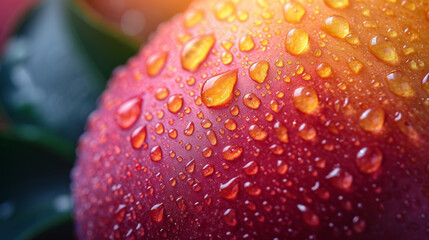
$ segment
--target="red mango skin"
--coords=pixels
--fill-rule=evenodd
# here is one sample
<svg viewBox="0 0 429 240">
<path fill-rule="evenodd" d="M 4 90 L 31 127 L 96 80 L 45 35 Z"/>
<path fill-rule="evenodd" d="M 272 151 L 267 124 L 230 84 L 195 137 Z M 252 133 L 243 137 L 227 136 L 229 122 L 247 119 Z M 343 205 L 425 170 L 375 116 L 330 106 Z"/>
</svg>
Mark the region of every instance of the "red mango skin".
<svg viewBox="0 0 429 240">
<path fill-rule="evenodd" d="M 336 9 L 319 0 L 303 4 L 306 13 L 298 24 L 284 21 L 283 1 L 241 1 L 234 4 L 235 11 L 227 20 L 219 20 L 214 12 L 216 1 L 195 1 L 187 11 L 161 26 L 148 44 L 124 66 L 117 69 L 100 99 L 98 108 L 89 118 L 86 132 L 79 141 L 77 163 L 72 173 L 76 229 L 78 239 L 358 239 L 429 239 L 429 160 L 427 153 L 429 146 L 429 94 L 421 84 L 429 70 L 429 21 L 426 17 L 429 6 L 427 2 L 415 1 L 415 8 L 404 4 L 378 0 L 371 3 L 352 1 L 345 9 Z M 232 100 L 228 104 L 212 108 L 206 107 L 199 97 L 203 83 L 213 76 L 238 69 Z M 188 40 L 205 34 L 214 34 L 216 41 L 207 56 L 195 72 L 184 70 L 181 60 L 182 49 Z M 394 29 L 399 35 L 391 40 L 399 58 L 399 63 L 391 64 L 382 60 L 369 50 L 371 39 L 378 34 L 388 35 Z M 351 32 L 357 35 L 360 43 L 354 44 L 328 34 L 322 28 L 325 19 L 335 15 L 347 18 Z M 285 37 L 292 28 L 304 29 L 309 35 L 309 52 L 294 56 L 285 50 Z M 303 86 L 314 89 L 318 97 L 318 107 L 309 114 L 298 111 L 293 101 L 294 90 Z M 141 110 L 135 123 L 125 129 L 118 124 L 117 111 L 124 102 L 135 97 L 141 98 Z M 382 156 L 382 164 L 370 173 L 362 172 L 357 164 L 358 152 L 366 147 L 379 150 Z M 390 89 L 386 76 L 395 71 L 401 71 L 414 91 L 411 97 L 400 97 Z M 363 129 L 360 119 L 365 110 L 381 107 L 385 114 L 381 130 L 369 132 Z M 250 65 L 263 60 L 270 64 L 264 83 L 257 83 L 249 77 Z M 166 51 L 168 55 L 162 69 L 155 77 L 147 74 L 148 58 Z M 132 132 L 142 126 L 147 126 L 147 137 L 139 150 L 131 145 Z M 235 177 L 237 195 L 229 200 L 221 196 L 221 186 Z M 240 146 L 243 152 L 233 161 L 224 160 L 222 153 L 226 146 Z M 254 93 L 262 101 L 259 109 L 252 109 L 243 104 L 243 96 Z M 259 142 L 250 136 L 249 127 L 254 124 L 262 126 L 268 136 Z M 239 39 L 248 34 L 252 36 L 255 46 L 248 52 L 239 51 Z M 177 113 L 169 112 L 168 100 L 175 95 L 183 96 L 183 105 Z M 315 128 L 316 136 L 309 141 L 301 138 L 299 128 L 304 123 Z M 287 128 L 288 143 L 280 142 L 273 127 L 278 121 Z M 234 60 L 228 64 L 222 63 L 221 54 L 227 51 L 221 44 L 227 40 L 234 44 L 230 50 Z M 192 27 L 185 27 L 186 17 L 194 11 L 202 11 L 204 17 Z M 333 74 L 328 78 L 320 78 L 316 70 L 320 62 L 332 66 Z M 353 73 L 347 64 L 352 57 L 364 64 L 360 73 Z M 259 168 L 256 174 L 250 176 L 242 169 L 253 160 Z M 163 155 L 160 161 L 151 161 L 151 149 L 158 146 Z M 168 88 L 168 96 L 161 101 L 154 97 L 159 88 Z M 218 142 L 213 146 L 205 135 L 211 129 L 215 134 Z M 223 123 L 232 118 L 238 126 L 235 130 L 228 130 Z M 203 176 L 203 169 L 208 163 L 215 168 L 211 176 Z M 191 136 L 183 134 L 190 121 L 196 127 Z M 407 55 L 401 50 L 405 45 L 413 47 L 416 53 Z M 287 171 L 281 174 L 278 165 L 279 160 L 287 165 Z M 412 60 L 427 63 L 417 69 L 411 64 Z M 249 17 L 243 21 L 237 17 L 245 10 Z M 364 21 L 376 22 L 376 27 L 365 27 Z M 208 157 L 202 152 L 209 147 L 213 153 Z M 249 184 L 260 190 L 249 194 Z M 177 130 L 177 138 L 171 138 L 168 133 Z M 410 29 L 418 34 L 417 38 L 409 36 Z M 274 101 L 278 102 L 278 111 L 271 107 Z M 390 9 L 395 13 L 389 16 L 384 9 Z M 338 170 L 341 177 L 331 176 Z M 276 65 L 279 58 L 285 63 Z M 194 85 L 188 80 L 195 77 Z M 206 128 L 208 119 L 212 126 Z M 231 110 L 239 108 L 238 114 Z"/>
</svg>

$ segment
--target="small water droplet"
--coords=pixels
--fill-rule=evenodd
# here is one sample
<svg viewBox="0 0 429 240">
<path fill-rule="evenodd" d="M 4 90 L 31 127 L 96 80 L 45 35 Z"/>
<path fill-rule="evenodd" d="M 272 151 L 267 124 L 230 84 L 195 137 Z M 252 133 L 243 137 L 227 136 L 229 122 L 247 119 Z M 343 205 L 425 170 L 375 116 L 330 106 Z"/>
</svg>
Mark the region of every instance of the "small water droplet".
<svg viewBox="0 0 429 240">
<path fill-rule="evenodd" d="M 194 130 L 195 129 L 194 124 L 193 122 L 189 122 L 184 131 L 184 134 L 187 136 L 191 136 L 193 134 Z"/>
<path fill-rule="evenodd" d="M 257 174 L 259 169 L 258 165 L 255 161 L 251 161 L 249 162 L 242 168 L 246 175 L 252 176 Z"/>
<path fill-rule="evenodd" d="M 348 7 L 350 3 L 349 4 L 349 0 L 324 0 L 325 4 L 330 7 L 336 9 L 342 9 Z"/>
<path fill-rule="evenodd" d="M 184 17 L 184 26 L 187 28 L 193 27 L 194 26 L 200 22 L 204 17 L 204 12 L 200 10 L 199 11 L 191 10 L 189 11 L 187 11 Z"/>
<path fill-rule="evenodd" d="M 259 83 L 263 83 L 265 80 L 267 76 L 269 68 L 269 63 L 265 61 L 262 61 L 252 64 L 249 70 L 249 75 L 251 79 Z"/>
<path fill-rule="evenodd" d="M 302 123 L 304 124 L 301 124 L 298 130 L 299 134 L 299 135 L 302 139 L 307 141 L 311 141 L 315 139 L 317 134 L 316 129 L 311 125 L 306 123 Z"/>
<path fill-rule="evenodd" d="M 159 223 L 163 221 L 164 209 L 164 204 L 162 203 L 161 203 L 154 205 L 150 210 L 150 216 L 153 221 Z"/>
<path fill-rule="evenodd" d="M 353 176 L 348 172 L 340 168 L 334 168 L 326 177 L 329 181 L 332 186 L 341 190 L 348 190 L 351 186 L 353 182 Z"/>
<path fill-rule="evenodd" d="M 203 176 L 206 177 L 207 177 L 213 174 L 214 173 L 214 169 L 213 165 L 209 164 L 207 164 L 203 167 L 202 172 Z"/>
<path fill-rule="evenodd" d="M 178 197 L 176 200 L 176 204 L 180 211 L 184 211 L 186 210 L 186 206 L 185 201 L 183 197 Z"/>
<path fill-rule="evenodd" d="M 406 76 L 406 75 L 399 71 L 394 71 L 387 75 L 386 78 L 387 84 L 391 92 L 392 92 L 396 95 L 402 97 L 412 97 L 416 94 L 411 84 L 411 79 Z"/>
<path fill-rule="evenodd" d="M 239 177 L 234 177 L 224 184 L 221 184 L 220 187 L 220 194 L 224 199 L 231 200 L 235 199 L 238 193 L 239 189 Z"/>
<path fill-rule="evenodd" d="M 249 134 L 254 140 L 261 141 L 265 140 L 267 138 L 268 134 L 263 128 L 261 125 L 251 125 L 248 130 Z"/>
<path fill-rule="evenodd" d="M 302 29 L 298 29 L 294 28 L 288 32 L 285 42 L 286 51 L 287 51 L 293 55 L 300 55 L 305 53 L 309 51 L 310 47 L 309 42 L 309 37 L 308 33 L 304 30 Z"/>
<path fill-rule="evenodd" d="M 216 40 L 214 35 L 203 35 L 194 38 L 187 42 L 182 49 L 181 56 L 181 63 L 183 68 L 188 71 L 195 72 L 207 57 Z"/>
<path fill-rule="evenodd" d="M 316 69 L 317 74 L 322 78 L 327 78 L 331 77 L 333 72 L 331 66 L 327 63 L 322 63 L 318 65 Z"/>
<path fill-rule="evenodd" d="M 216 17 L 220 20 L 225 20 L 232 15 L 235 11 L 235 6 L 232 2 L 226 1 L 228 2 L 220 2 L 215 5 L 214 9 L 214 13 Z"/>
<path fill-rule="evenodd" d="M 318 97 L 316 92 L 313 88 L 309 87 L 300 87 L 296 89 L 295 88 L 293 95 L 293 103 L 295 107 L 296 108 L 300 111 L 304 113 L 309 114 L 313 112 L 318 106 Z"/>
<path fill-rule="evenodd" d="M 246 193 L 252 196 L 259 196 L 261 193 L 261 189 L 254 184 L 250 182 L 247 182 L 243 184 L 244 188 L 244 189 Z"/>
<path fill-rule="evenodd" d="M 167 106 L 168 110 L 172 113 L 176 113 L 182 108 L 183 104 L 183 99 L 182 95 L 178 94 L 172 96 L 168 99 Z"/>
<path fill-rule="evenodd" d="M 349 33 L 350 30 L 348 21 L 343 17 L 339 16 L 332 16 L 327 18 L 324 22 L 323 26 L 323 30 L 327 32 L 329 35 L 342 39 L 346 37 Z"/>
<path fill-rule="evenodd" d="M 190 161 L 186 164 L 185 169 L 188 173 L 193 173 L 195 169 L 195 162 L 196 161 L 192 160 Z"/>
<path fill-rule="evenodd" d="M 228 130 L 232 131 L 236 129 L 237 128 L 237 124 L 236 124 L 235 120 L 231 119 L 226 119 L 224 123 L 224 125 Z"/>
<path fill-rule="evenodd" d="M 304 205 L 298 204 L 297 206 L 299 210 L 302 214 L 302 218 L 305 223 L 310 226 L 315 227 L 319 226 L 320 222 L 319 218 L 314 212 Z"/>
<path fill-rule="evenodd" d="M 209 130 L 208 132 L 207 130 L 206 136 L 212 146 L 216 146 L 217 144 L 217 138 L 215 132 L 213 130 Z"/>
<path fill-rule="evenodd" d="M 281 122 L 277 121 L 274 125 L 274 130 L 276 134 L 279 141 L 283 143 L 288 143 L 289 141 L 288 136 L 287 129 Z"/>
<path fill-rule="evenodd" d="M 201 97 L 204 104 L 208 107 L 216 107 L 223 106 L 230 102 L 233 96 L 233 90 L 237 80 L 237 76 L 238 70 L 236 69 L 234 70 L 225 72 L 212 77 L 207 80 L 204 84 L 201 91 Z"/>
<path fill-rule="evenodd" d="M 359 150 L 356 157 L 356 164 L 359 170 L 363 173 L 370 174 L 378 170 L 381 165 L 382 161 L 382 153 L 379 148 L 375 147 L 364 147 Z"/>
<path fill-rule="evenodd" d="M 116 210 L 114 215 L 115 219 L 118 223 L 121 223 L 124 219 L 126 211 L 126 205 L 124 204 L 120 204 Z"/>
<path fill-rule="evenodd" d="M 373 54 L 379 59 L 387 63 L 395 65 L 399 63 L 399 57 L 397 53 L 396 49 L 393 44 L 389 38 L 383 35 L 376 35 L 376 36 L 372 38 L 369 44 L 369 48 L 372 54 Z"/>
<path fill-rule="evenodd" d="M 134 149 L 140 149 L 146 139 L 147 134 L 147 130 L 146 126 L 140 126 L 133 131 L 131 135 L 131 143 Z"/>
<path fill-rule="evenodd" d="M 374 107 L 376 108 L 370 108 L 363 112 L 359 120 L 359 124 L 363 130 L 370 132 L 377 132 L 381 130 L 384 124 L 385 114 L 384 110 L 383 109 L 379 107 Z"/>
<path fill-rule="evenodd" d="M 295 1 L 292 1 L 285 4 L 283 11 L 285 21 L 289 22 L 290 23 L 300 23 L 305 13 L 306 12 L 304 7 L 300 3 Z"/>
<path fill-rule="evenodd" d="M 277 163 L 277 172 L 282 175 L 286 173 L 288 169 L 288 165 L 282 160 L 278 160 Z"/>
<path fill-rule="evenodd" d="M 258 109 L 260 107 L 261 103 L 260 99 L 254 94 L 252 93 L 248 93 L 250 94 L 246 94 L 243 98 L 243 101 L 244 105 L 252 109 Z"/>
<path fill-rule="evenodd" d="M 252 50 L 254 48 L 255 44 L 252 37 L 250 35 L 246 35 L 246 36 L 241 37 L 239 41 L 239 50 L 243 52 L 246 52 Z"/>
<path fill-rule="evenodd" d="M 116 112 L 115 117 L 116 121 L 118 124 L 122 129 L 126 129 L 130 127 L 137 121 L 140 116 L 141 112 L 142 99 L 139 97 L 134 97 L 122 103 L 118 108 Z"/>
<path fill-rule="evenodd" d="M 223 159 L 230 161 L 232 161 L 236 159 L 241 156 L 242 152 L 243 152 L 243 148 L 235 145 L 228 145 L 223 149 L 222 154 Z"/>
<path fill-rule="evenodd" d="M 236 210 L 232 209 L 228 209 L 224 212 L 223 216 L 224 222 L 228 225 L 232 227 L 236 226 L 237 224 L 236 214 Z"/>
<path fill-rule="evenodd" d="M 162 159 L 162 150 L 160 146 L 156 146 L 152 148 L 150 153 L 150 157 L 152 161 L 157 162 L 161 161 Z"/>
<path fill-rule="evenodd" d="M 164 66 L 166 62 L 168 55 L 168 53 L 166 52 L 162 52 L 160 53 L 154 54 L 148 57 L 146 64 L 146 66 L 147 74 L 152 77 L 157 75 L 160 73 Z"/>
<path fill-rule="evenodd" d="M 352 221 L 353 221 L 353 230 L 358 233 L 362 233 L 365 229 L 366 228 L 366 224 L 365 220 L 361 217 L 357 216 L 355 216 Z"/>
<path fill-rule="evenodd" d="M 169 90 L 166 88 L 158 88 L 155 94 L 155 98 L 158 100 L 162 100 L 166 99 L 169 94 Z"/>
</svg>

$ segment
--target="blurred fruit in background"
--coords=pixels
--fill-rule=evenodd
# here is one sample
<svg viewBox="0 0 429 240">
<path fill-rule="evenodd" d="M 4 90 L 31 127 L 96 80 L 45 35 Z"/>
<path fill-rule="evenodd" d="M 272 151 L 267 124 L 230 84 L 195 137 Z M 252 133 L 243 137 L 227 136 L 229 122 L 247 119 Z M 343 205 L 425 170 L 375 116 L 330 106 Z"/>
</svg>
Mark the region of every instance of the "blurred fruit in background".
<svg viewBox="0 0 429 240">
<path fill-rule="evenodd" d="M 114 68 L 125 63 L 135 53 L 162 21 L 185 9 L 190 1 L 161 0 L 157 1 L 139 0 L 87 0 L 0 0 L 0 159 L 0 239 L 63 239 L 72 238 L 71 205 L 69 191 L 69 171 L 73 167 L 75 143 L 82 132 L 88 115 L 95 107 L 97 99 Z"/>
</svg>

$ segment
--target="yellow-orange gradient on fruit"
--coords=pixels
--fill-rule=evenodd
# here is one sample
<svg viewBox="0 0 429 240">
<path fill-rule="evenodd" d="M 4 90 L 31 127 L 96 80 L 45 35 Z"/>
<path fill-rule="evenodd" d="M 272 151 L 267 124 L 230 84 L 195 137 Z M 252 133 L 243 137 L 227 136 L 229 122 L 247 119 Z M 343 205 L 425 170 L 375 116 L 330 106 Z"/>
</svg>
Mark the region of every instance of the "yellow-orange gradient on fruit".
<svg viewBox="0 0 429 240">
<path fill-rule="evenodd" d="M 422 0 L 247 0 L 217 1 L 201 0 L 193 3 L 187 11 L 161 26 L 150 42 L 127 65 L 116 70 L 100 100 L 99 107 L 91 116 L 78 148 L 78 161 L 73 173 L 73 188 L 77 234 L 82 239 L 327 239 L 429 239 L 429 2 Z"/>
</svg>

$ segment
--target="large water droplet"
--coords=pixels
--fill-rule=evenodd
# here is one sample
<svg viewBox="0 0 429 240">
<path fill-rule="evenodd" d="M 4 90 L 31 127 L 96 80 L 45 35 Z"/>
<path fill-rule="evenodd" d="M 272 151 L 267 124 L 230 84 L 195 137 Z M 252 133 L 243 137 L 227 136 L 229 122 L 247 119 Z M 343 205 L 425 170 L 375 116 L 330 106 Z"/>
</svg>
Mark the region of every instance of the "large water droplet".
<svg viewBox="0 0 429 240">
<path fill-rule="evenodd" d="M 369 174 L 374 172 L 378 170 L 381 165 L 382 161 L 382 154 L 380 150 L 376 147 L 364 147 L 358 151 L 356 158 L 356 164 L 359 170 L 363 173 Z"/>
<path fill-rule="evenodd" d="M 343 17 L 339 16 L 332 16 L 327 18 L 324 22 L 323 26 L 323 30 L 327 32 L 329 35 L 342 39 L 346 37 L 349 33 L 350 30 L 348 21 Z"/>
<path fill-rule="evenodd" d="M 223 159 L 230 161 L 232 161 L 236 159 L 241 156 L 241 155 L 243 151 L 242 147 L 241 147 L 234 145 L 228 145 L 223 149 L 222 154 Z"/>
<path fill-rule="evenodd" d="M 374 107 L 376 108 L 371 108 L 364 111 L 360 117 L 359 122 L 359 124 L 363 130 L 370 132 L 377 132 L 381 130 L 384 124 L 385 114 L 384 110 L 383 109 L 379 107 Z"/>
<path fill-rule="evenodd" d="M 258 165 L 255 161 L 251 161 L 249 162 L 242 168 L 246 175 L 252 176 L 257 174 L 259 169 Z"/>
<path fill-rule="evenodd" d="M 152 77 L 158 75 L 163 68 L 166 62 L 168 55 L 168 53 L 166 52 L 162 52 L 160 53 L 154 54 L 150 56 L 147 60 L 146 64 L 147 74 Z"/>
<path fill-rule="evenodd" d="M 295 29 L 290 30 L 286 37 L 285 44 L 286 51 L 287 51 L 293 55 L 298 55 L 303 54 L 309 51 L 310 47 L 309 42 L 309 36 L 307 32 L 305 30 L 301 29 L 297 29 L 293 28 Z"/>
<path fill-rule="evenodd" d="M 223 216 L 224 222 L 228 225 L 232 227 L 236 226 L 237 224 L 236 214 L 236 210 L 232 209 L 228 209 L 224 212 Z"/>
<path fill-rule="evenodd" d="M 133 131 L 131 135 L 131 143 L 134 149 L 140 149 L 146 139 L 147 134 L 147 130 L 146 126 L 140 126 Z"/>
<path fill-rule="evenodd" d="M 248 130 L 249 134 L 254 140 L 261 141 L 265 140 L 267 138 L 268 134 L 263 128 L 261 125 L 251 125 Z"/>
<path fill-rule="evenodd" d="M 348 172 L 340 168 L 334 168 L 326 177 L 326 179 L 328 179 L 331 185 L 341 190 L 348 190 L 351 186 L 353 182 L 353 176 Z"/>
<path fill-rule="evenodd" d="M 300 3 L 295 1 L 292 1 L 285 4 L 283 11 L 285 21 L 289 22 L 290 23 L 299 23 L 303 17 L 305 13 L 306 12 L 304 7 Z"/>
<path fill-rule="evenodd" d="M 239 47 L 240 51 L 245 52 L 249 51 L 253 49 L 255 45 L 253 39 L 250 35 L 247 35 L 240 38 L 239 43 Z"/>
<path fill-rule="evenodd" d="M 167 106 L 168 110 L 172 113 L 176 113 L 182 108 L 183 104 L 183 99 L 182 95 L 178 94 L 172 96 L 168 99 Z"/>
<path fill-rule="evenodd" d="M 159 223 L 163 221 L 164 209 L 164 204 L 162 203 L 161 203 L 154 205 L 150 210 L 150 216 L 153 221 Z"/>
<path fill-rule="evenodd" d="M 157 162 L 161 161 L 162 159 L 162 150 L 160 146 L 156 146 L 152 148 L 150 153 L 150 157 L 152 161 Z"/>
<path fill-rule="evenodd" d="M 183 68 L 188 71 L 195 72 L 207 57 L 216 40 L 214 35 L 203 35 L 192 39 L 186 43 L 182 49 L 181 56 L 181 63 Z"/>
<path fill-rule="evenodd" d="M 130 127 L 137 121 L 140 116 L 141 112 L 142 99 L 139 97 L 134 97 L 122 103 L 118 108 L 116 112 L 115 117 L 116 121 L 118 124 L 122 129 L 126 129 Z"/>
<path fill-rule="evenodd" d="M 269 63 L 265 61 L 262 61 L 252 64 L 249 70 L 249 75 L 251 79 L 259 83 L 263 83 L 265 80 L 267 76 L 269 68 Z"/>
<path fill-rule="evenodd" d="M 228 103 L 229 103 L 233 96 L 233 90 L 235 85 L 237 81 L 237 74 L 238 70 L 236 68 L 235 70 L 229 71 L 212 77 L 207 80 L 202 87 L 201 92 L 201 97 L 204 104 L 208 107 L 216 107 L 223 106 Z"/>
<path fill-rule="evenodd" d="M 416 94 L 411 84 L 411 79 L 409 78 L 401 72 L 399 71 L 394 71 L 386 76 L 386 80 L 389 88 L 391 92 L 392 92 L 396 95 L 402 97 L 412 97 Z"/>
<path fill-rule="evenodd" d="M 376 35 L 376 36 L 372 38 L 369 44 L 369 48 L 372 54 L 373 54 L 379 59 L 387 63 L 395 65 L 399 63 L 399 57 L 397 53 L 396 49 L 393 44 L 388 37 L 387 37 L 383 35 Z"/>
<path fill-rule="evenodd" d="M 246 94 L 243 98 L 243 101 L 244 105 L 252 109 L 256 109 L 255 110 L 259 108 L 261 104 L 261 100 L 254 94 L 252 93 L 248 93 L 250 94 Z"/>
<path fill-rule="evenodd" d="M 300 87 L 296 89 L 295 89 L 292 97 L 295 108 L 304 113 L 308 114 L 314 111 L 318 106 L 318 97 L 316 92 L 313 88 L 309 87 Z"/>
<path fill-rule="evenodd" d="M 220 185 L 220 194 L 224 199 L 231 200 L 235 199 L 238 193 L 239 189 L 239 177 L 235 177 L 231 179 L 226 183 Z"/>
</svg>

